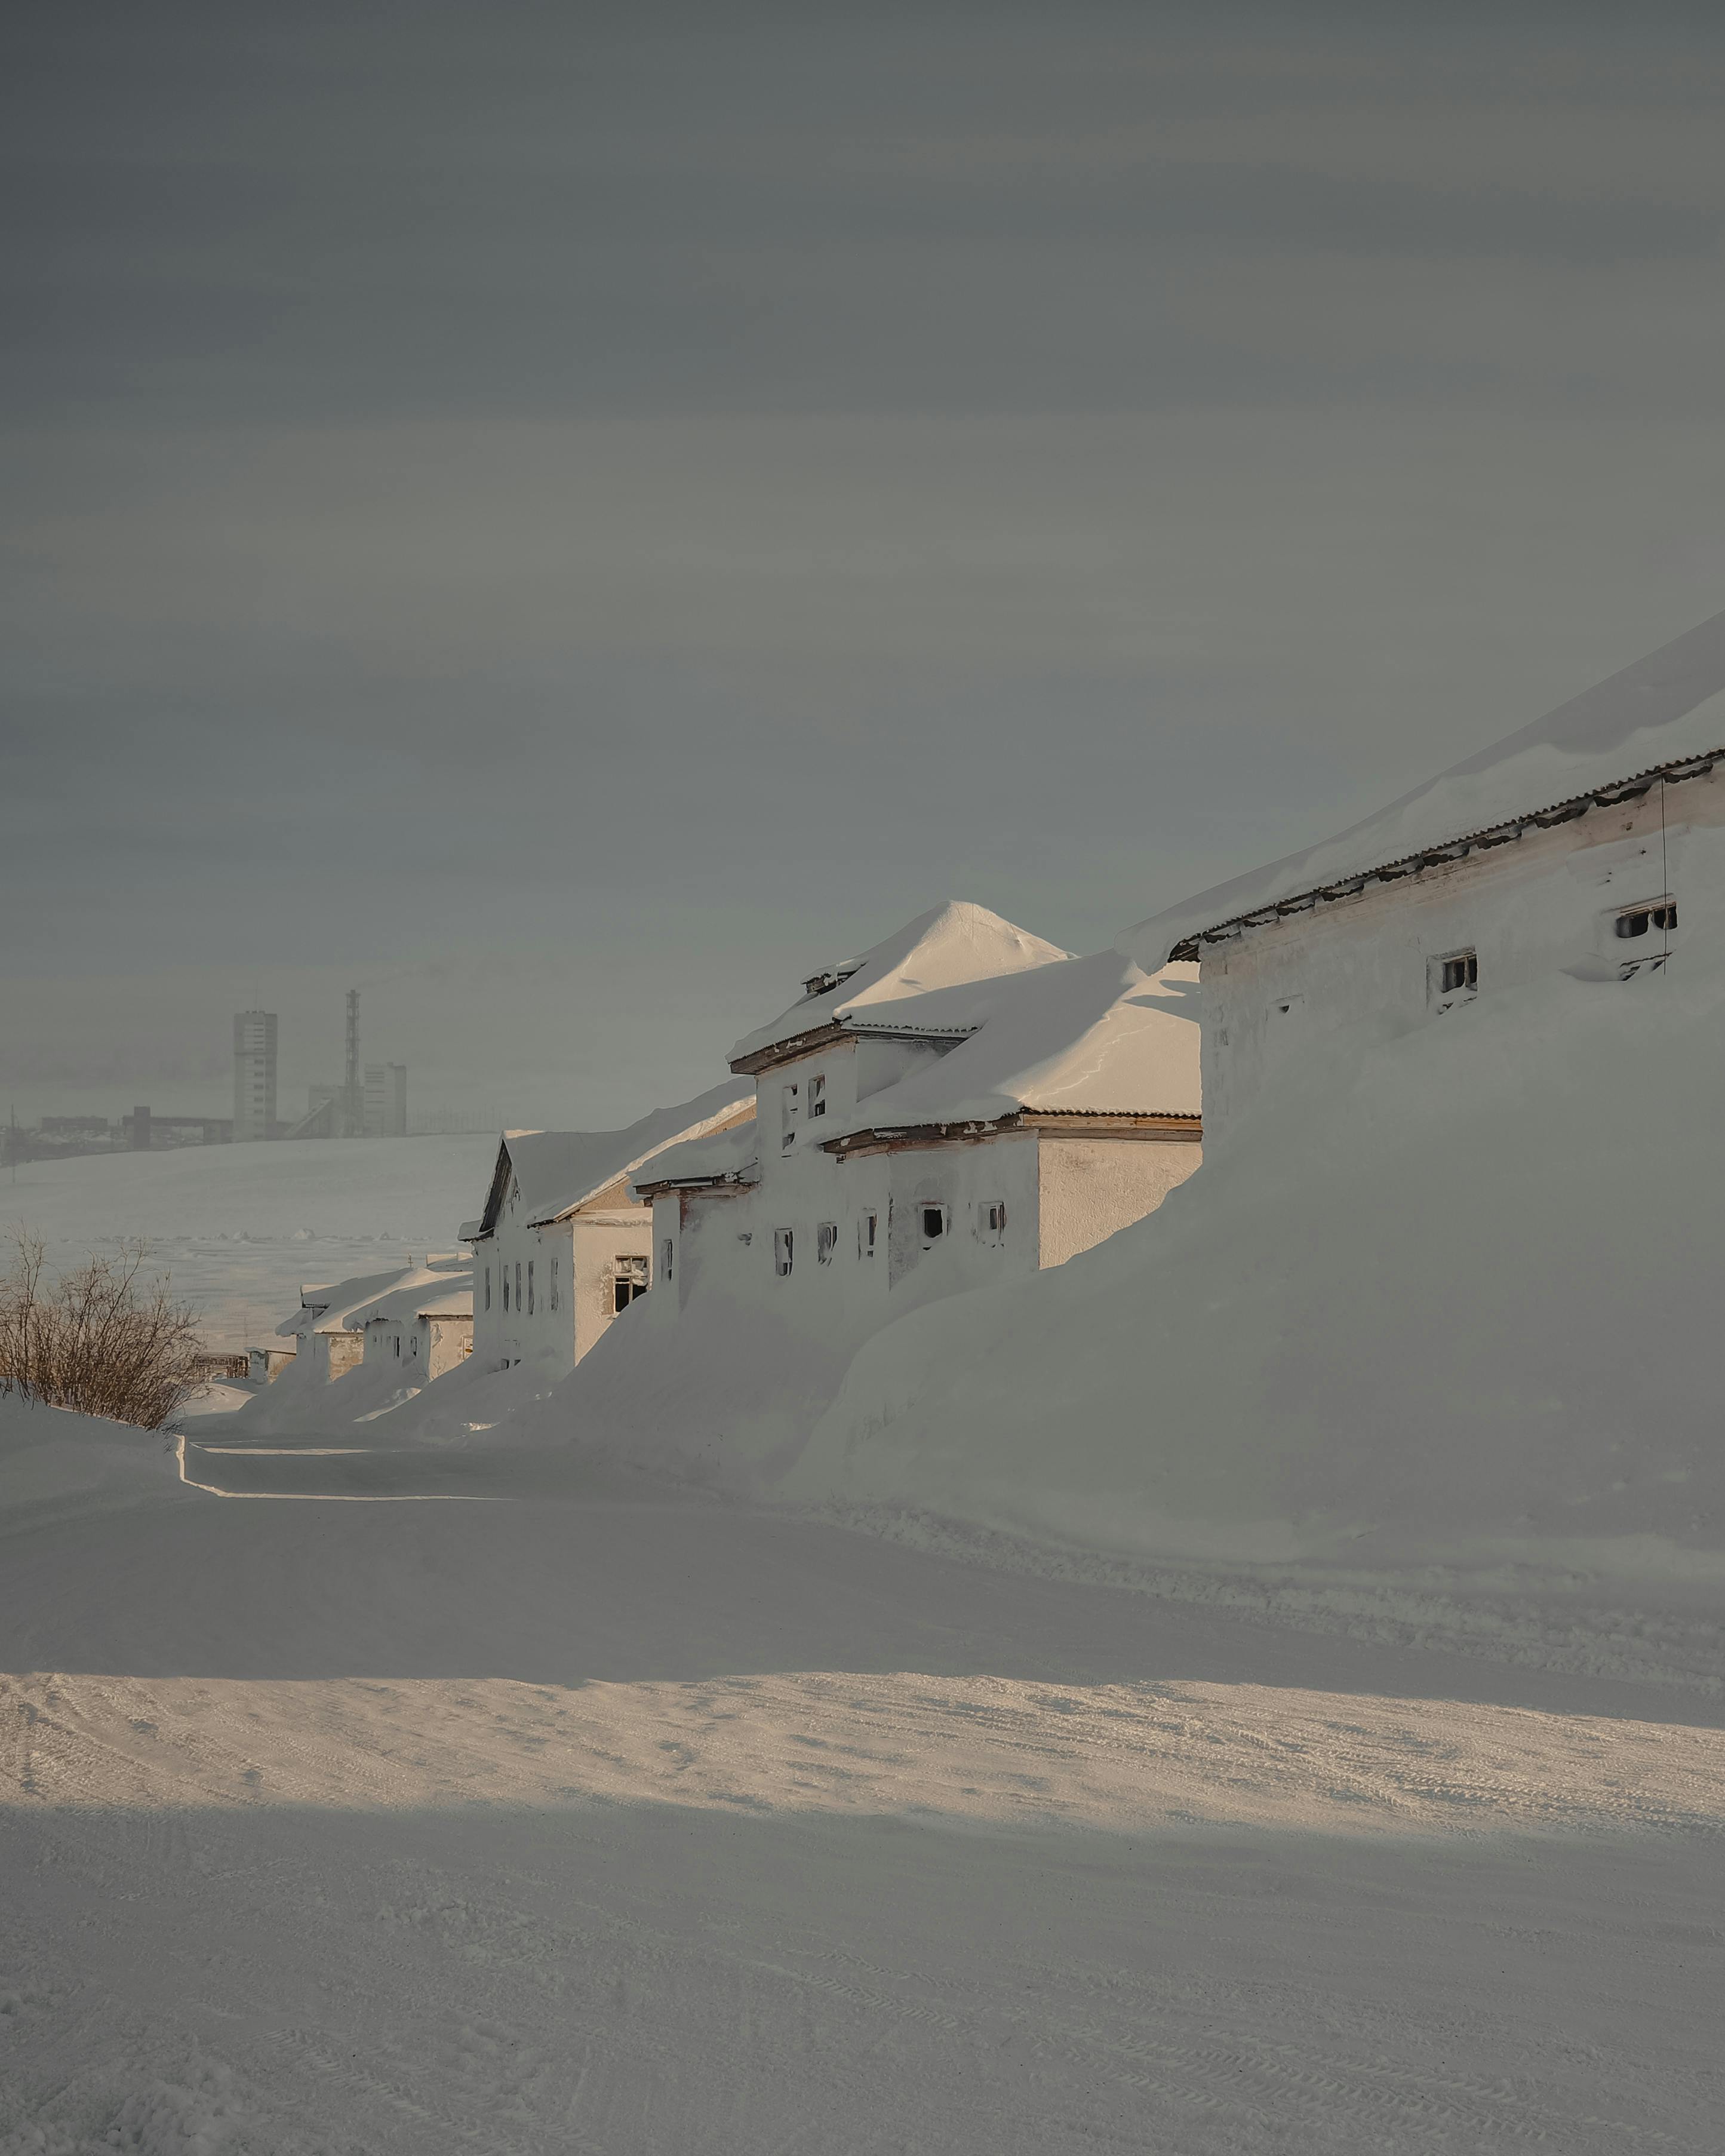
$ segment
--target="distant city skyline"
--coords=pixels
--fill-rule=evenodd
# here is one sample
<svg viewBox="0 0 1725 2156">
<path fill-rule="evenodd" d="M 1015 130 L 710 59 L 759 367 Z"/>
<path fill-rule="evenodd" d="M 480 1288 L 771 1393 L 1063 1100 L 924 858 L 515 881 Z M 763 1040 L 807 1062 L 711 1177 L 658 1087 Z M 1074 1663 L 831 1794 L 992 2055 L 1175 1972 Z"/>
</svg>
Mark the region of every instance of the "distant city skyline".
<svg viewBox="0 0 1725 2156">
<path fill-rule="evenodd" d="M 28 1 L 9 13 L 0 84 L 13 338 L 0 368 L 0 532 L 10 571 L 0 791 L 0 1111 L 220 1107 L 235 1010 L 279 1013 L 282 1100 L 341 1072 L 340 995 L 355 981 L 421 1105 L 489 1102 L 505 1122 L 616 1127 L 713 1081 L 735 1037 L 781 1007 L 792 985 L 947 897 L 974 900 L 1078 951 L 1190 891 L 1317 839 L 1715 611 L 1725 595 L 1724 17 L 1687 8 L 1470 12 L 1007 7 L 825 15 L 422 8 L 409 22 L 302 8 L 269 20 L 185 3 L 88 16 Z"/>
</svg>

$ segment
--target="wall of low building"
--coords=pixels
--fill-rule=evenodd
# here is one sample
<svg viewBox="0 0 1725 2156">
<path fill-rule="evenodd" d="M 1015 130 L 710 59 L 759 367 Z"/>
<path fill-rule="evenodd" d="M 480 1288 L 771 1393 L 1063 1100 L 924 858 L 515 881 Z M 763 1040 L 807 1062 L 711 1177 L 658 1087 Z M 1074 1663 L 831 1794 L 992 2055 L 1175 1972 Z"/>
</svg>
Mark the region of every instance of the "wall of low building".
<svg viewBox="0 0 1725 2156">
<path fill-rule="evenodd" d="M 918 1298 L 958 1291 L 1037 1269 L 1039 1242 L 1037 1143 L 1033 1132 L 1015 1132 L 985 1139 L 903 1146 L 883 1154 L 888 1187 L 888 1285 L 901 1301 L 913 1286 Z M 996 1230 L 987 1224 L 990 1208 L 1004 1208 L 1004 1225 Z M 928 1215 L 937 1209 L 944 1218 L 941 1233 L 931 1235 Z"/>
<path fill-rule="evenodd" d="M 644 1205 L 629 1205 L 577 1214 L 573 1224 L 573 1320 L 571 1367 L 590 1352 L 620 1314 L 617 1307 L 617 1281 L 631 1269 L 622 1261 L 644 1265 L 649 1283 L 653 1278 L 653 1225 L 651 1212 Z"/>
<path fill-rule="evenodd" d="M 1173 1188 L 1190 1177 L 1202 1163 L 1202 1147 L 1199 1142 L 1060 1134 L 1042 1131 L 1037 1138 L 1041 1266 L 1059 1265 L 1156 1209 Z"/>
<path fill-rule="evenodd" d="M 1677 901 L 1679 926 L 1670 943 L 1679 956 L 1685 939 L 1725 932 L 1725 774 L 1716 772 L 1562 824 L 1308 910 L 1204 947 L 1200 968 L 1205 1142 L 1214 1149 L 1266 1090 L 1322 1070 L 1340 1030 L 1366 1024 L 1403 1032 L 1434 1022 L 1463 1022 L 1434 986 L 1434 969 L 1447 953 L 1476 952 L 1479 993 L 1496 993 L 1561 971 L 1609 994 L 1634 993 L 1664 937 L 1618 939 L 1614 923 L 1625 910 L 1671 894 Z M 1631 964 L 1644 969 L 1629 982 L 1619 977 Z"/>
<path fill-rule="evenodd" d="M 473 1318 L 458 1314 L 422 1317 L 417 1320 L 415 1348 L 421 1382 L 434 1381 L 468 1358 L 474 1329 Z"/>
</svg>

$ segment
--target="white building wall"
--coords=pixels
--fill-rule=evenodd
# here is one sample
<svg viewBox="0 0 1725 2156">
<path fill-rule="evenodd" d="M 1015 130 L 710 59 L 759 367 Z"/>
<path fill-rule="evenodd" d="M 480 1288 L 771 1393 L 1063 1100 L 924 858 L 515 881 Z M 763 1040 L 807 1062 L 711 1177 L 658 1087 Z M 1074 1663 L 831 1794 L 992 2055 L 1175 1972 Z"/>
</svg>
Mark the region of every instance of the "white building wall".
<svg viewBox="0 0 1725 2156">
<path fill-rule="evenodd" d="M 1510 989 L 1556 970 L 1599 983 L 1600 993 L 1633 993 L 1619 972 L 1658 953 L 1663 937 L 1619 940 L 1613 924 L 1625 909 L 1672 894 L 1680 919 L 1671 947 L 1725 930 L 1725 776 L 1717 771 L 1617 808 L 1593 809 L 1584 817 L 1345 899 L 1328 902 L 1204 949 L 1200 971 L 1205 1144 L 1216 1147 L 1267 1087 L 1321 1069 L 1338 1030 L 1368 1022 L 1401 1033 L 1432 1022 L 1464 1023 L 1465 998 L 1447 1007 L 1433 988 L 1432 968 L 1446 953 L 1476 951 L 1480 993 Z"/>
<path fill-rule="evenodd" d="M 1158 1209 L 1171 1189 L 1189 1178 L 1202 1163 L 1202 1146 L 1197 1142 L 1068 1136 L 1044 1131 L 1038 1136 L 1039 1264 L 1045 1268 L 1060 1265 Z"/>
</svg>

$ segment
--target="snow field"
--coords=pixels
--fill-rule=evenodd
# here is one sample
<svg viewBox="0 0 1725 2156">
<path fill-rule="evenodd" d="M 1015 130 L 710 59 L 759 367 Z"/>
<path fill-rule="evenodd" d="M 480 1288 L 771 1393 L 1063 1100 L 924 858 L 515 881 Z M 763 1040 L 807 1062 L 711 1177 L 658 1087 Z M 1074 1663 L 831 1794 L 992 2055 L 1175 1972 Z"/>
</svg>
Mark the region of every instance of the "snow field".
<svg viewBox="0 0 1725 2156">
<path fill-rule="evenodd" d="M 200 2152 L 704 2151 L 929 2149 L 1016 2156 L 1120 2146 L 1208 2156 L 1468 2150 L 1538 2138 L 1578 2156 L 1716 2149 L 1725 1752 L 1717 1705 L 1683 1691 L 1318 1635 L 1081 1582 L 989 1570 L 814 1522 L 676 1493 L 546 1452 L 383 1452 L 185 1442 L 185 1481 L 157 1440 L 0 1402 L 0 2150 Z"/>
</svg>

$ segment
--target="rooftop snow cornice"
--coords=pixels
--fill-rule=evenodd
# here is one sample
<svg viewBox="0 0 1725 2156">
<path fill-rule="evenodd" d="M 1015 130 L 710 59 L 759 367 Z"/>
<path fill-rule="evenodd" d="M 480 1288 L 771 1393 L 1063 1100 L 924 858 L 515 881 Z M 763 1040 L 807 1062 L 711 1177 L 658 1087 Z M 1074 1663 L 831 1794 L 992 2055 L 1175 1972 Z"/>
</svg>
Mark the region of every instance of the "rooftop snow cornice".
<svg viewBox="0 0 1725 2156">
<path fill-rule="evenodd" d="M 1249 928 L 1266 926 L 1322 905 L 1357 896 L 1371 884 L 1386 885 L 1518 840 L 1530 829 L 1549 829 L 1583 817 L 1594 808 L 1615 807 L 1644 797 L 1658 783 L 1677 783 L 1708 774 L 1725 757 L 1725 745 L 1707 753 L 1651 767 L 1621 780 L 1419 850 L 1326 885 L 1319 885 L 1234 915 L 1188 935 L 1170 950 L 1171 960 L 1198 960 L 1203 946 L 1235 939 Z"/>
</svg>

